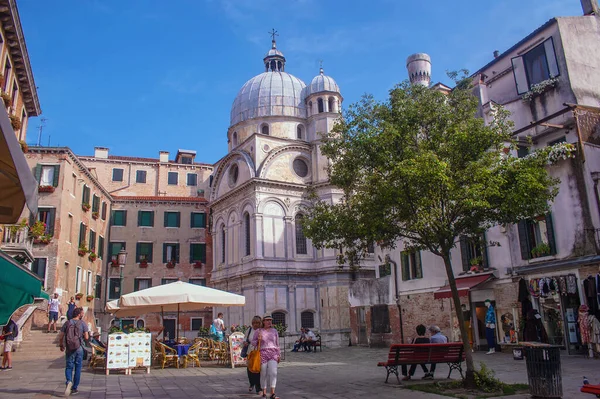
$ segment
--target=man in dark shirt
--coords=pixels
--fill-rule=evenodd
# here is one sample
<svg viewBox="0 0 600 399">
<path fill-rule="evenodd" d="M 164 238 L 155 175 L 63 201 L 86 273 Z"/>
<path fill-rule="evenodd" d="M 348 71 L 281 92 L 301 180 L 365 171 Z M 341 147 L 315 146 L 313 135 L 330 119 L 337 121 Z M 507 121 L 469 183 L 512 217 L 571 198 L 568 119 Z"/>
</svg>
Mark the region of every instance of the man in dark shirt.
<svg viewBox="0 0 600 399">
<path fill-rule="evenodd" d="M 4 355 L 2 363 L 2 367 L 0 369 L 5 370 L 12 370 L 12 349 L 17 329 L 16 323 L 11 318 L 2 330 L 2 334 L 4 338 Z"/>
<path fill-rule="evenodd" d="M 416 327 L 416 331 L 418 336 L 413 340 L 412 344 L 421 344 L 430 343 L 430 339 L 426 337 L 425 338 L 426 328 L 424 325 L 421 324 Z M 402 373 L 404 381 L 410 380 L 414 374 L 416 370 L 417 365 L 413 364 L 410 368 L 408 375 L 407 372 L 407 365 L 402 365 Z M 428 370 L 426 364 L 420 364 L 421 367 L 425 374 L 428 375 Z"/>
</svg>

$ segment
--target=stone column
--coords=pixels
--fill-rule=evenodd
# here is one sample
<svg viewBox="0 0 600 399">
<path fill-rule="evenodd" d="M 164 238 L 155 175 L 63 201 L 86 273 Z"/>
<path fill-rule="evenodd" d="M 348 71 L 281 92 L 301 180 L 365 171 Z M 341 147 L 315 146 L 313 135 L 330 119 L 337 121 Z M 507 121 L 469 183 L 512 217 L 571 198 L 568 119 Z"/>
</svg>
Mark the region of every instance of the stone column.
<svg viewBox="0 0 600 399">
<path fill-rule="evenodd" d="M 292 222 L 293 216 L 284 216 L 285 233 L 284 237 L 285 241 L 285 255 L 286 259 L 293 259 L 295 254 L 293 242 L 295 236 L 293 231 L 294 225 Z"/>
<path fill-rule="evenodd" d="M 253 241 L 254 253 L 256 259 L 263 259 L 264 255 L 263 246 L 263 214 L 255 214 L 251 217 L 254 219 L 254 236 L 252 237 Z"/>
</svg>

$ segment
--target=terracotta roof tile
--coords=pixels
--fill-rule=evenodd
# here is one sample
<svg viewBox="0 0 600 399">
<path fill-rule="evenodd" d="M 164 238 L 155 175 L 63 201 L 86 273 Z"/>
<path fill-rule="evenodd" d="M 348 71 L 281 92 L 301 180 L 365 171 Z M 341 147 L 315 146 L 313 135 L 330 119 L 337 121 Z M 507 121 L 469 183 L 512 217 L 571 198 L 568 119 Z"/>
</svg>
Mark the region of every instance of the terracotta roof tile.
<svg viewBox="0 0 600 399">
<path fill-rule="evenodd" d="M 116 201 L 158 201 L 181 202 L 209 202 L 203 197 L 186 197 L 164 196 L 119 196 L 113 195 L 113 199 Z"/>
</svg>

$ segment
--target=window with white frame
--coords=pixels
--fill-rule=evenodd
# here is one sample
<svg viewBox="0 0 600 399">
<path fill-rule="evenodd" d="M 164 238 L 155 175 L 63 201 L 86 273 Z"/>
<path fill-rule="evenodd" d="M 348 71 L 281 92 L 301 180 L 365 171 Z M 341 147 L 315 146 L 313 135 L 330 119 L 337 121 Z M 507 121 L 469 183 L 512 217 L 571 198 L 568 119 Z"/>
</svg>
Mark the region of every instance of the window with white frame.
<svg viewBox="0 0 600 399">
<path fill-rule="evenodd" d="M 191 317 L 190 320 L 191 330 L 194 331 L 199 331 L 200 329 L 203 325 L 203 318 L 199 317 Z"/>
<path fill-rule="evenodd" d="M 404 281 L 423 278 L 423 276 L 420 251 L 402 251 L 401 256 L 402 280 Z"/>
<path fill-rule="evenodd" d="M 87 278 L 86 279 L 86 295 L 93 295 L 93 291 L 94 287 L 93 286 L 94 282 L 92 277 L 92 273 L 91 271 L 87 271 L 86 274 Z"/>
<path fill-rule="evenodd" d="M 518 94 L 523 94 L 530 91 L 531 87 L 551 78 L 558 77 L 560 73 L 556 56 L 552 36 L 546 40 L 520 56 L 512 58 L 513 72 Z"/>
<path fill-rule="evenodd" d="M 54 181 L 55 170 L 55 166 L 51 165 L 43 165 L 41 168 L 40 182 L 40 186 L 55 186 Z"/>
<path fill-rule="evenodd" d="M 81 286 L 82 272 L 82 268 L 78 266 L 76 268 L 76 272 L 75 291 L 76 293 L 80 293 Z"/>
</svg>

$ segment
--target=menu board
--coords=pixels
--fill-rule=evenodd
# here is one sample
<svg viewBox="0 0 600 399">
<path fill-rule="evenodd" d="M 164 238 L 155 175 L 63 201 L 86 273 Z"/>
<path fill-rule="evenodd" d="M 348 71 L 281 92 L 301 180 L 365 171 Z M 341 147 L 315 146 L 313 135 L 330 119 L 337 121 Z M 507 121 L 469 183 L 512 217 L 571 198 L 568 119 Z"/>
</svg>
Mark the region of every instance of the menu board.
<svg viewBox="0 0 600 399">
<path fill-rule="evenodd" d="M 129 367 L 151 367 L 151 353 L 152 349 L 151 342 L 151 334 L 142 332 L 129 333 Z"/>
<path fill-rule="evenodd" d="M 233 369 L 237 365 L 241 365 L 246 366 L 246 359 L 241 357 L 241 353 L 245 339 L 244 333 L 240 332 L 234 332 L 229 337 L 229 344 L 231 360 L 231 365 Z"/>
<path fill-rule="evenodd" d="M 108 336 L 108 344 L 106 353 L 107 357 L 107 369 L 123 369 L 129 367 L 129 335 L 124 333 L 115 333 Z"/>
</svg>

